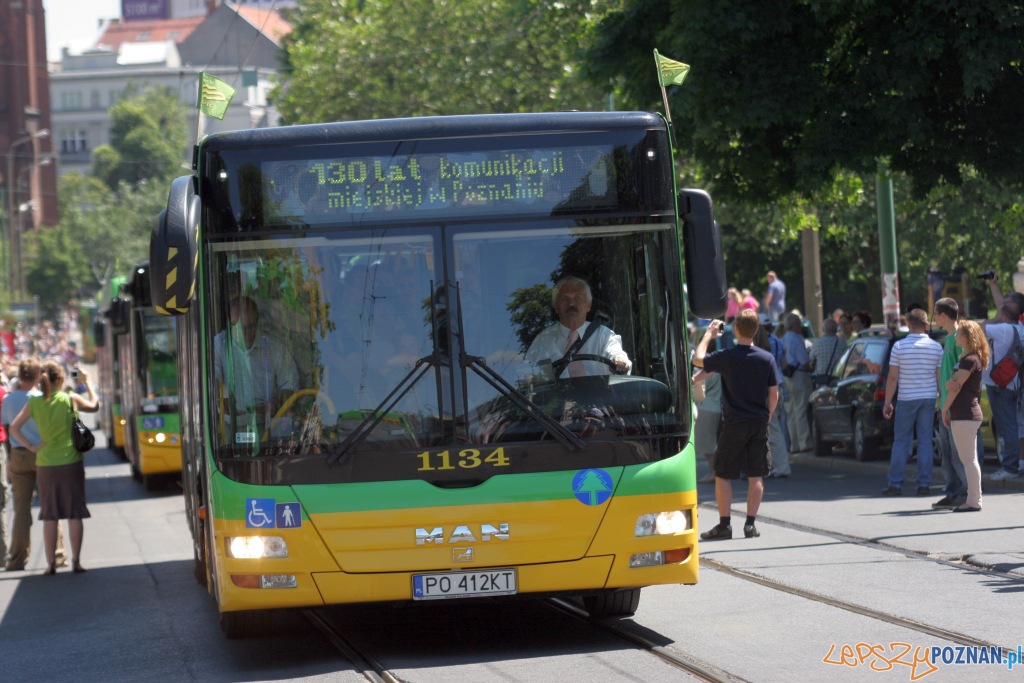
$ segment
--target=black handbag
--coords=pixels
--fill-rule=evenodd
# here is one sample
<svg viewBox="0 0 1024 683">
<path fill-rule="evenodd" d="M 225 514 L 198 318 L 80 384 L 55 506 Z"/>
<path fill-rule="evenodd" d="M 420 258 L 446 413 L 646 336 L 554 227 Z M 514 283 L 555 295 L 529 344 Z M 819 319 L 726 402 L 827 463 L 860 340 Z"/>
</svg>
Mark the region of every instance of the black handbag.
<svg viewBox="0 0 1024 683">
<path fill-rule="evenodd" d="M 71 427 L 72 439 L 75 450 L 80 453 L 84 453 L 92 449 L 95 444 L 95 438 L 89 429 L 79 418 L 77 412 L 74 412 Z"/>
</svg>

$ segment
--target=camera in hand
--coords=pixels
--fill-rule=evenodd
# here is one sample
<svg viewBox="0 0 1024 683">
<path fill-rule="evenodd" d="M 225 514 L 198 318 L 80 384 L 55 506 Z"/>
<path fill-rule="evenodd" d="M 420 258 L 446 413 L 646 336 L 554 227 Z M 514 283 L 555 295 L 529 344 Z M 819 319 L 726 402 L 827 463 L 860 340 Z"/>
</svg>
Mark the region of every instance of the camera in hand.
<svg viewBox="0 0 1024 683">
<path fill-rule="evenodd" d="M 979 279 L 987 280 L 991 280 L 995 279 L 996 274 L 994 270 L 990 270 L 981 273 L 976 276 Z"/>
</svg>

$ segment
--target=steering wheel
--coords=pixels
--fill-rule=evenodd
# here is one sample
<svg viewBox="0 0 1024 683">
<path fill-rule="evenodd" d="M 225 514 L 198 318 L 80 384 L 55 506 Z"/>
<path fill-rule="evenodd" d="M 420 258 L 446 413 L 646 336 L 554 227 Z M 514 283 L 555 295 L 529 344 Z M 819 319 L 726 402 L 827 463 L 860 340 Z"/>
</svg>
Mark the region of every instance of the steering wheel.
<svg viewBox="0 0 1024 683">
<path fill-rule="evenodd" d="M 331 413 L 335 413 L 335 407 L 331 399 L 317 388 L 303 388 L 293 393 L 282 405 L 272 417 L 276 419 L 283 417 L 292 406 L 301 398 L 307 396 L 321 396 L 326 403 Z M 265 430 L 260 441 L 268 441 L 270 431 L 268 426 Z"/>
<path fill-rule="evenodd" d="M 300 398 L 311 395 L 314 396 L 321 395 L 320 389 L 316 388 L 305 388 L 297 391 L 290 396 L 273 416 L 275 419 L 283 416 L 294 404 Z M 335 412 L 335 407 L 330 398 L 326 395 L 322 395 L 323 399 L 332 413 Z"/>
</svg>

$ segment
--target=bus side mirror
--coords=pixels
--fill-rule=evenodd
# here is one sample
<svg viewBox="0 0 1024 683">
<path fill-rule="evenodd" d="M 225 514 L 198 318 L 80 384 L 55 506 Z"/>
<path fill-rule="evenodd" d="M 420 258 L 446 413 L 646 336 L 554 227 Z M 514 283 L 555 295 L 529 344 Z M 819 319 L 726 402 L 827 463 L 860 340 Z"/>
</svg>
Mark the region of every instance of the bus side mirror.
<svg viewBox="0 0 1024 683">
<path fill-rule="evenodd" d="M 128 292 L 131 296 L 134 303 L 137 307 L 152 306 L 151 293 L 151 285 L 148 264 L 140 264 L 135 267 L 133 276 L 126 287 Z"/>
<path fill-rule="evenodd" d="M 98 319 L 93 321 L 93 333 L 96 347 L 104 347 L 106 342 L 106 325 L 102 320 Z"/>
<path fill-rule="evenodd" d="M 110 321 L 112 333 L 115 335 L 128 334 L 130 326 L 131 308 L 131 304 L 128 300 L 117 297 L 111 301 L 111 304 L 107 314 Z"/>
<path fill-rule="evenodd" d="M 685 254 L 686 282 L 690 312 L 701 318 L 723 318 L 727 310 L 727 289 L 725 269 L 719 227 L 714 218 L 712 200 L 705 191 L 694 189 L 683 189 L 678 198 L 680 212 L 683 223 L 683 235 Z"/>
<path fill-rule="evenodd" d="M 198 237 L 201 203 L 195 188 L 195 178 L 191 176 L 181 176 L 172 181 L 166 210 L 161 212 L 151 235 L 150 252 L 150 294 L 153 306 L 159 313 L 167 315 L 180 315 L 187 312 L 194 295 L 198 265 Z"/>
</svg>

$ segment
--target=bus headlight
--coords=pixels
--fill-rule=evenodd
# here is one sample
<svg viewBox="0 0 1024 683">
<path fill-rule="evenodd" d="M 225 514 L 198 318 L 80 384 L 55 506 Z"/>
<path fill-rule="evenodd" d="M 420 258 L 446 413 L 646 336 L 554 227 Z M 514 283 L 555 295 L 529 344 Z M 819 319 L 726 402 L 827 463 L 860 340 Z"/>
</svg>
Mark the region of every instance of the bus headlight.
<svg viewBox="0 0 1024 683">
<path fill-rule="evenodd" d="M 692 522 L 691 511 L 676 510 L 657 513 L 647 513 L 639 516 L 635 525 L 635 536 L 639 537 L 657 535 L 666 535 L 686 532 L 692 528 Z"/>
<path fill-rule="evenodd" d="M 228 556 L 233 558 L 244 559 L 273 558 L 288 558 L 287 544 L 283 538 L 275 536 L 246 536 L 244 537 L 226 537 L 226 547 Z"/>
</svg>

